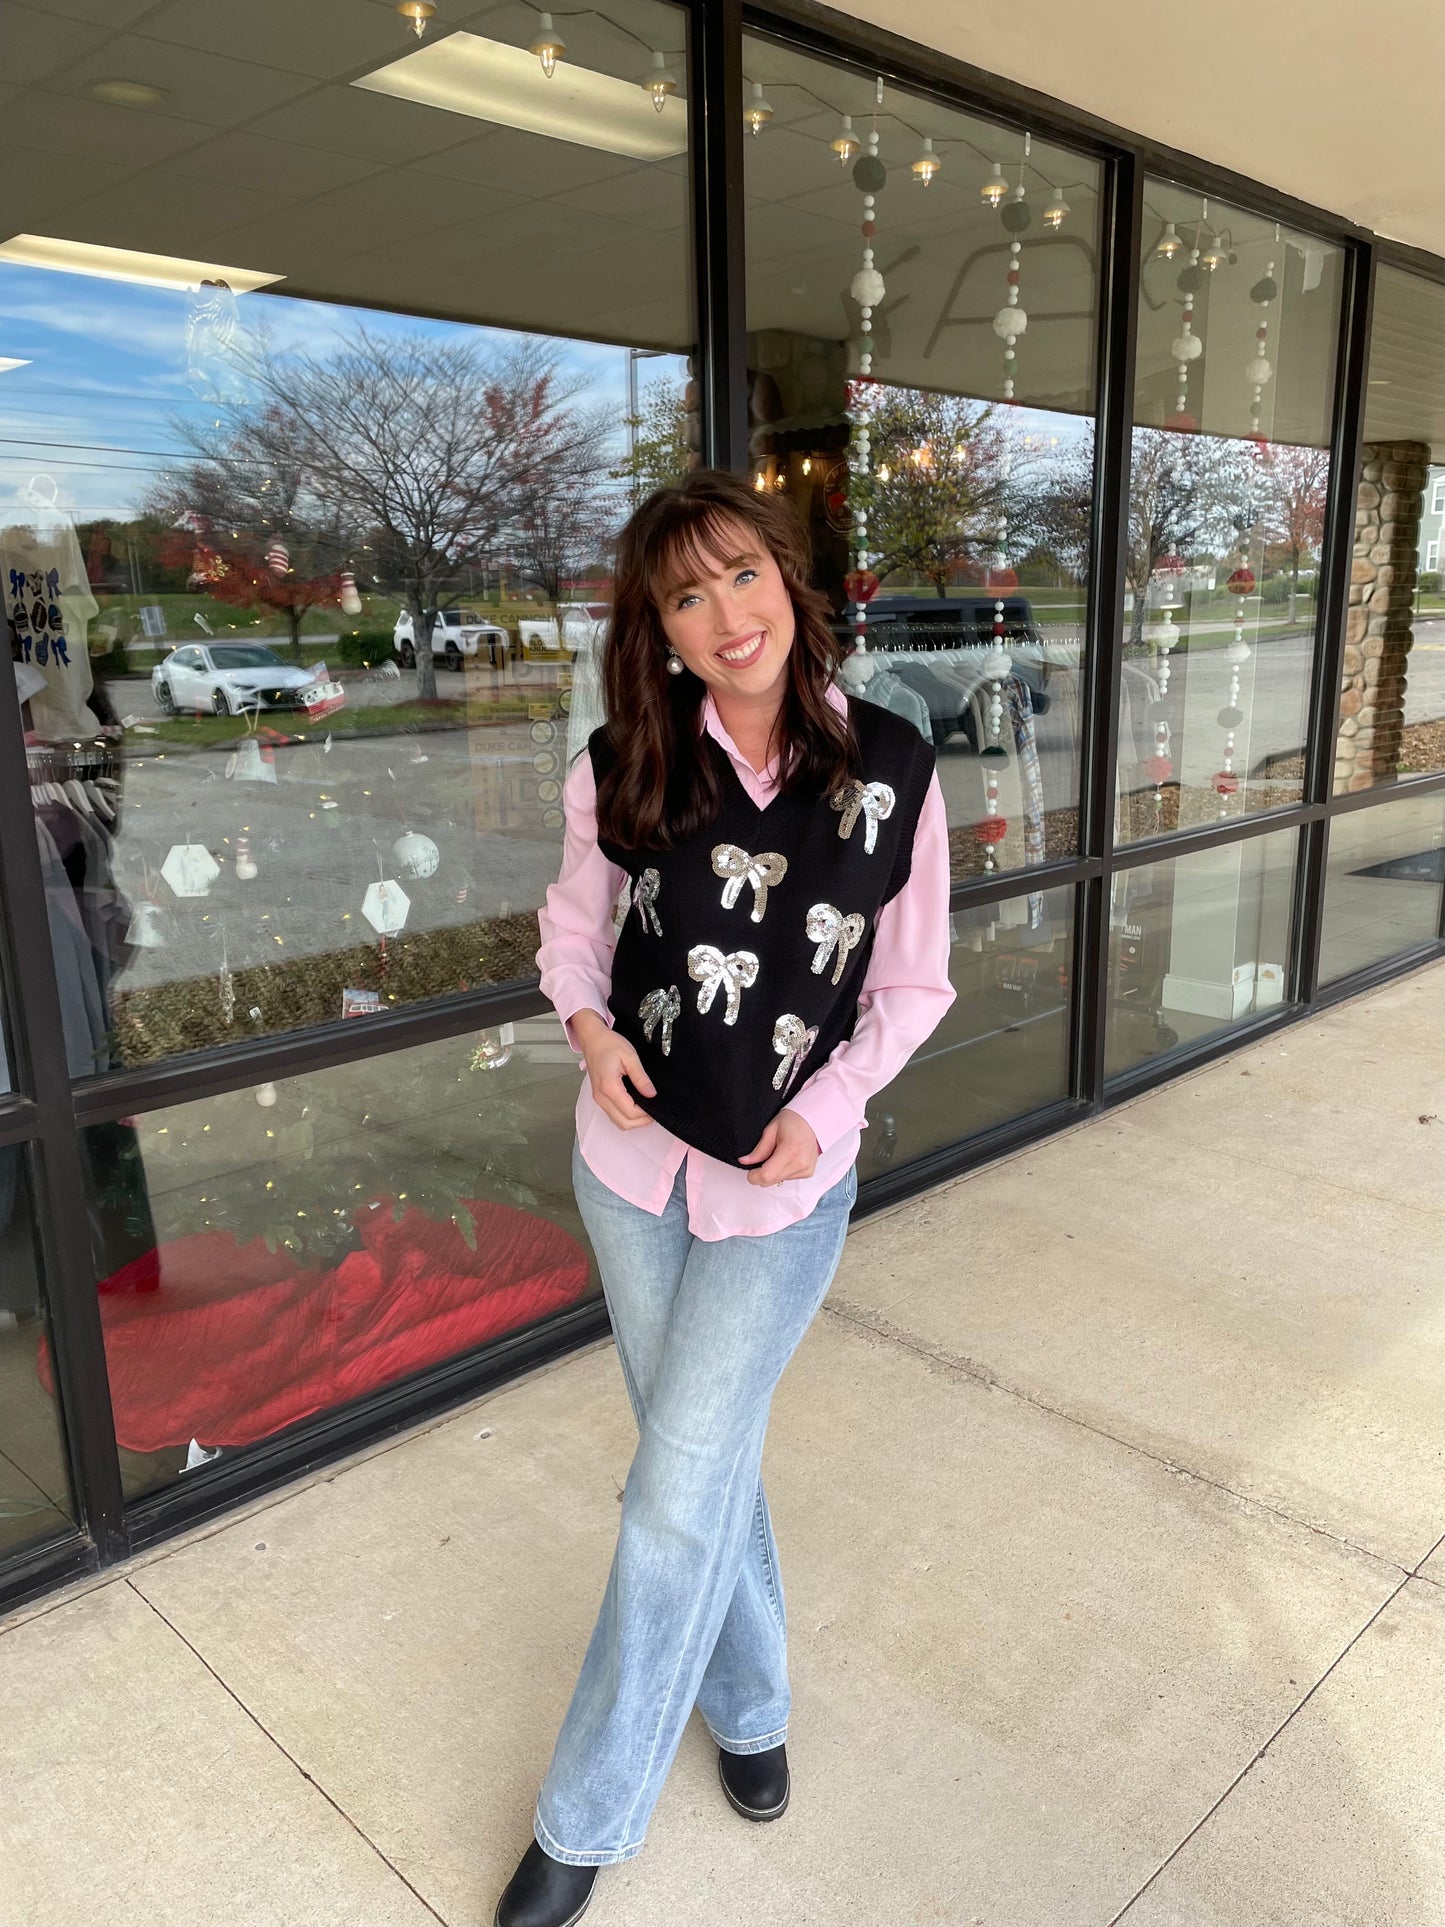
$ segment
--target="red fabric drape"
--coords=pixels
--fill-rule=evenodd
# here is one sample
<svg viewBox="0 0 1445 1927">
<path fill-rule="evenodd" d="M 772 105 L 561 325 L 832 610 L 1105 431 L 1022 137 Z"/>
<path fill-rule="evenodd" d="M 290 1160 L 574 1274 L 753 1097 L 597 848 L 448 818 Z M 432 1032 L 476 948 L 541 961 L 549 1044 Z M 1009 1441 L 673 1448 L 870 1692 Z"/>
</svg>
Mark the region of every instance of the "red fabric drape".
<svg viewBox="0 0 1445 1927">
<path fill-rule="evenodd" d="M 439 1223 L 413 1207 L 395 1222 L 389 1201 L 367 1215 L 358 1227 L 363 1245 L 333 1269 L 300 1269 L 287 1251 L 269 1252 L 261 1238 L 240 1246 L 229 1233 L 205 1232 L 167 1242 L 102 1281 L 100 1304 L 118 1443 L 129 1451 L 150 1452 L 197 1442 L 209 1447 L 244 1445 L 537 1320 L 586 1294 L 588 1257 L 578 1242 L 556 1224 L 510 1207 L 478 1200 L 470 1204 L 476 1226 L 475 1253 L 450 1221 Z M 46 1391 L 54 1389 L 51 1361 L 43 1338 L 37 1365 Z"/>
</svg>

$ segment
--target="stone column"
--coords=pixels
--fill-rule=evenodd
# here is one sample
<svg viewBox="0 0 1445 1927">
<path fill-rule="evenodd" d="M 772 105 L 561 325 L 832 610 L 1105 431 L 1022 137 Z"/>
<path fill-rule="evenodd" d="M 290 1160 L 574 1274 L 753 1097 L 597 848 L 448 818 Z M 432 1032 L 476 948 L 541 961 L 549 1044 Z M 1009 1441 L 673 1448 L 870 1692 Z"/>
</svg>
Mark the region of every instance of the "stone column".
<svg viewBox="0 0 1445 1927">
<path fill-rule="evenodd" d="M 1359 791 L 1395 781 L 1401 750 L 1423 493 L 1430 459 L 1428 446 L 1414 442 L 1365 444 L 1359 488 L 1342 678 L 1341 720 L 1335 755 L 1334 792 Z"/>
</svg>

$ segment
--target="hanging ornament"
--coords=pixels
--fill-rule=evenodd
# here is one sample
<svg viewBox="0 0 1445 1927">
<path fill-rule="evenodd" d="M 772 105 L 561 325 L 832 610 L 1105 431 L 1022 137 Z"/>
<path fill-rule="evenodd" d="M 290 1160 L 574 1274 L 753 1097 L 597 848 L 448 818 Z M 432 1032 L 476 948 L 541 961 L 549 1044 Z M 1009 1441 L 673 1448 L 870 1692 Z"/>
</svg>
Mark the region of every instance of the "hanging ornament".
<svg viewBox="0 0 1445 1927">
<path fill-rule="evenodd" d="M 164 912 L 161 905 L 152 900 L 146 900 L 135 905 L 126 933 L 125 942 L 137 948 L 164 948 L 168 940 L 164 928 Z"/>
<path fill-rule="evenodd" d="M 340 577 L 341 589 L 339 605 L 344 614 L 354 617 L 362 612 L 362 603 L 353 573 L 348 570 L 342 572 Z"/>
<path fill-rule="evenodd" d="M 404 927 L 410 907 L 410 900 L 397 882 L 384 877 L 369 886 L 362 904 L 362 915 L 383 938 L 397 933 Z"/>
<path fill-rule="evenodd" d="M 1245 367 L 1246 380 L 1252 390 L 1251 413 L 1251 434 L 1257 438 L 1261 436 L 1262 391 L 1272 376 L 1272 365 L 1268 358 L 1269 332 L 1269 309 L 1280 291 L 1274 276 L 1276 263 L 1272 258 L 1268 264 L 1266 275 L 1254 284 L 1250 291 L 1250 300 L 1263 311 L 1255 331 L 1255 354 Z M 1281 233 L 1276 224 L 1275 237 L 1277 244 Z"/>
<path fill-rule="evenodd" d="M 514 1025 L 505 1024 L 496 1029 L 490 1029 L 480 1032 L 470 1059 L 470 1068 L 475 1071 L 492 1071 L 504 1067 L 511 1058 L 514 1040 Z"/>
<path fill-rule="evenodd" d="M 393 854 L 402 876 L 423 879 L 433 876 L 439 867 L 440 851 L 433 839 L 409 830 L 393 844 Z"/>
<path fill-rule="evenodd" d="M 218 1001 L 223 1022 L 228 1026 L 233 1023 L 236 999 L 233 973 L 230 969 L 223 950 L 223 958 L 218 978 Z"/>
<path fill-rule="evenodd" d="M 257 874 L 257 866 L 252 853 L 249 838 L 242 834 L 237 839 L 234 867 L 234 874 L 238 880 L 247 881 L 254 879 Z"/>
<path fill-rule="evenodd" d="M 278 578 L 290 572 L 291 567 L 288 547 L 280 537 L 273 537 L 265 552 L 265 562 L 268 569 Z"/>
<path fill-rule="evenodd" d="M 258 1086 L 254 1094 L 256 1103 L 263 1108 L 273 1108 L 277 1102 L 277 1090 L 274 1083 L 268 1082 Z"/>
<path fill-rule="evenodd" d="M 1247 599 L 1256 587 L 1256 578 L 1250 569 L 1242 567 L 1232 573 L 1226 584 L 1227 590 L 1235 598 L 1234 635 L 1224 651 L 1224 658 L 1229 667 L 1230 679 L 1226 704 L 1219 712 L 1217 720 L 1225 735 L 1222 769 L 1213 777 L 1213 786 L 1220 798 L 1220 817 L 1228 816 L 1228 798 L 1237 793 L 1240 786 L 1234 767 L 1237 731 L 1246 719 L 1240 703 L 1242 666 L 1252 653 L 1244 638 Z"/>
<path fill-rule="evenodd" d="M 1174 612 L 1185 604 L 1179 583 L 1184 567 L 1182 559 L 1172 554 L 1161 558 L 1156 567 L 1155 607 L 1159 616 L 1159 621 L 1151 626 L 1149 637 L 1157 653 L 1157 674 L 1160 702 L 1167 696 L 1170 681 L 1171 653 L 1180 637 L 1174 623 Z"/>
<path fill-rule="evenodd" d="M 1163 786 L 1173 774 L 1173 764 L 1169 751 L 1171 733 L 1169 722 L 1161 718 L 1154 724 L 1155 738 L 1154 754 L 1146 761 L 1145 770 L 1149 779 L 1154 785 L 1154 803 L 1156 822 L 1156 831 L 1162 828 L 1163 796 Z"/>
<path fill-rule="evenodd" d="M 538 58 L 545 76 L 549 79 L 553 76 L 557 62 L 565 56 L 566 50 L 565 42 L 555 28 L 550 12 L 543 11 L 540 15 L 538 33 L 530 45 L 529 51 Z"/>
<path fill-rule="evenodd" d="M 1204 279 L 1199 267 L 1202 226 L 1207 217 L 1207 199 L 1201 203 L 1201 218 L 1187 264 L 1178 277 L 1183 303 L 1180 333 L 1171 344 L 1171 356 L 1176 365 L 1178 384 L 1174 415 L 1166 421 L 1165 426 L 1182 432 L 1191 432 L 1198 423 L 1190 412 L 1188 387 L 1191 366 L 1203 353 L 1203 342 L 1195 332 L 1195 296 Z"/>
<path fill-rule="evenodd" d="M 1020 302 L 1021 258 L 1022 245 L 1018 237 L 1030 224 L 1031 217 L 1025 201 L 1025 170 L 1031 150 L 1031 133 L 1025 132 L 1024 151 L 1014 196 L 1004 207 L 1000 217 L 1005 227 L 1015 237 L 1010 241 L 1006 303 L 994 316 L 993 327 L 996 336 L 1004 342 L 1003 400 L 1011 405 L 1015 399 L 1015 376 L 1018 341 L 1027 329 L 1028 317 Z"/>
<path fill-rule="evenodd" d="M 198 897 L 208 895 L 211 884 L 220 875 L 220 867 L 204 844 L 188 843 L 172 846 L 159 873 L 177 897 Z"/>
<path fill-rule="evenodd" d="M 876 78 L 874 121 L 867 137 L 867 152 L 856 159 L 852 177 L 862 196 L 863 265 L 850 286 L 860 309 L 859 379 L 865 384 L 872 379 L 872 313 L 885 297 L 884 279 L 874 266 L 873 240 L 876 232 L 876 195 L 886 181 L 886 170 L 878 157 L 877 110 L 883 103 L 883 78 Z M 861 486 L 855 498 L 852 536 L 856 566 L 845 576 L 844 593 L 852 607 L 851 623 L 855 655 L 866 654 L 867 604 L 876 593 L 880 581 L 869 565 L 867 503 Z M 854 429 L 850 454 L 851 471 L 861 485 L 868 476 L 871 462 L 871 404 L 866 389 L 854 390 L 853 412 Z M 880 465 L 878 478 L 886 483 L 889 471 Z M 859 687 L 866 677 L 853 678 Z"/>
<path fill-rule="evenodd" d="M 1006 836 L 1008 827 L 1006 819 L 998 815 L 998 779 L 995 771 L 989 770 L 985 777 L 986 801 L 986 817 L 976 828 L 975 833 L 984 848 L 984 873 L 996 872 L 995 849 Z"/>
</svg>

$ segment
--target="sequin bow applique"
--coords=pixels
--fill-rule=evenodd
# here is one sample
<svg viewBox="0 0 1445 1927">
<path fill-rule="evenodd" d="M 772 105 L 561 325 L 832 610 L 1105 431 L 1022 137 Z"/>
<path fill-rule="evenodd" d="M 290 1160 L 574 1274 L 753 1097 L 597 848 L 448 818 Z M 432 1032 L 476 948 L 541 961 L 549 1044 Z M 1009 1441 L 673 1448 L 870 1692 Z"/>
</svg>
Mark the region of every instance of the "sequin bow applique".
<svg viewBox="0 0 1445 1927">
<path fill-rule="evenodd" d="M 720 985 L 725 989 L 726 999 L 724 1022 L 733 1026 L 739 1014 L 741 991 L 755 983 L 759 969 L 759 958 L 746 950 L 725 954 L 714 946 L 703 944 L 692 947 L 688 955 L 689 975 L 700 984 L 697 1002 L 698 1013 L 706 1015 L 711 1008 Z"/>
<path fill-rule="evenodd" d="M 681 1007 L 679 989 L 675 985 L 650 991 L 642 1000 L 638 1010 L 646 1040 L 650 1043 L 659 1024 L 661 1025 L 660 1049 L 664 1056 L 669 1055 L 673 1024 L 679 1015 Z"/>
<path fill-rule="evenodd" d="M 712 850 L 712 866 L 716 875 L 725 879 L 721 900 L 723 908 L 730 909 L 735 905 L 745 882 L 751 884 L 754 894 L 751 921 L 761 923 L 767 906 L 769 889 L 781 883 L 788 867 L 786 858 L 777 852 L 764 852 L 754 856 L 733 844 L 720 844 Z"/>
<path fill-rule="evenodd" d="M 660 892 L 661 880 L 659 872 L 653 867 L 642 870 L 637 879 L 634 892 L 633 903 L 639 914 L 645 932 L 650 922 L 653 933 L 660 936 L 663 930 L 655 906 Z"/>
<path fill-rule="evenodd" d="M 864 844 L 865 852 L 871 854 L 876 846 L 877 824 L 891 815 L 895 805 L 895 793 L 889 785 L 879 782 L 865 783 L 855 779 L 833 794 L 830 800 L 832 809 L 841 812 L 839 835 L 843 840 L 849 839 L 861 813 L 865 824 Z"/>
<path fill-rule="evenodd" d="M 864 919 L 858 912 L 845 915 L 832 905 L 823 903 L 811 907 L 806 920 L 807 937 L 818 946 L 811 967 L 814 974 L 821 974 L 836 949 L 836 961 L 831 981 L 836 985 L 840 981 L 849 953 L 860 942 L 864 928 Z"/>
<path fill-rule="evenodd" d="M 773 1048 L 783 1058 L 772 1079 L 774 1090 L 785 1091 L 816 1042 L 818 1034 L 817 1027 L 805 1026 L 801 1018 L 791 1013 L 778 1017 L 773 1034 Z"/>
</svg>

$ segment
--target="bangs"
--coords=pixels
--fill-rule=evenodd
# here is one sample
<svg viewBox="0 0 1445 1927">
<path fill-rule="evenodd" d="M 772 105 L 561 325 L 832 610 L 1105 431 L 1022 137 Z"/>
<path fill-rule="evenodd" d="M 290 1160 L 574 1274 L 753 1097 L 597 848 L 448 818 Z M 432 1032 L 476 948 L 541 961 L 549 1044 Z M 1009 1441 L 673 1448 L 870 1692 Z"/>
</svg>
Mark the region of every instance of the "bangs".
<svg viewBox="0 0 1445 1927">
<path fill-rule="evenodd" d="M 760 529 L 750 520 L 720 503 L 679 498 L 675 503 L 676 514 L 671 527 L 661 533 L 646 563 L 645 589 L 654 606 L 660 609 L 669 594 L 684 584 L 700 580 L 731 555 L 739 552 L 738 535 L 743 534 L 746 545 L 772 552 Z"/>
</svg>

